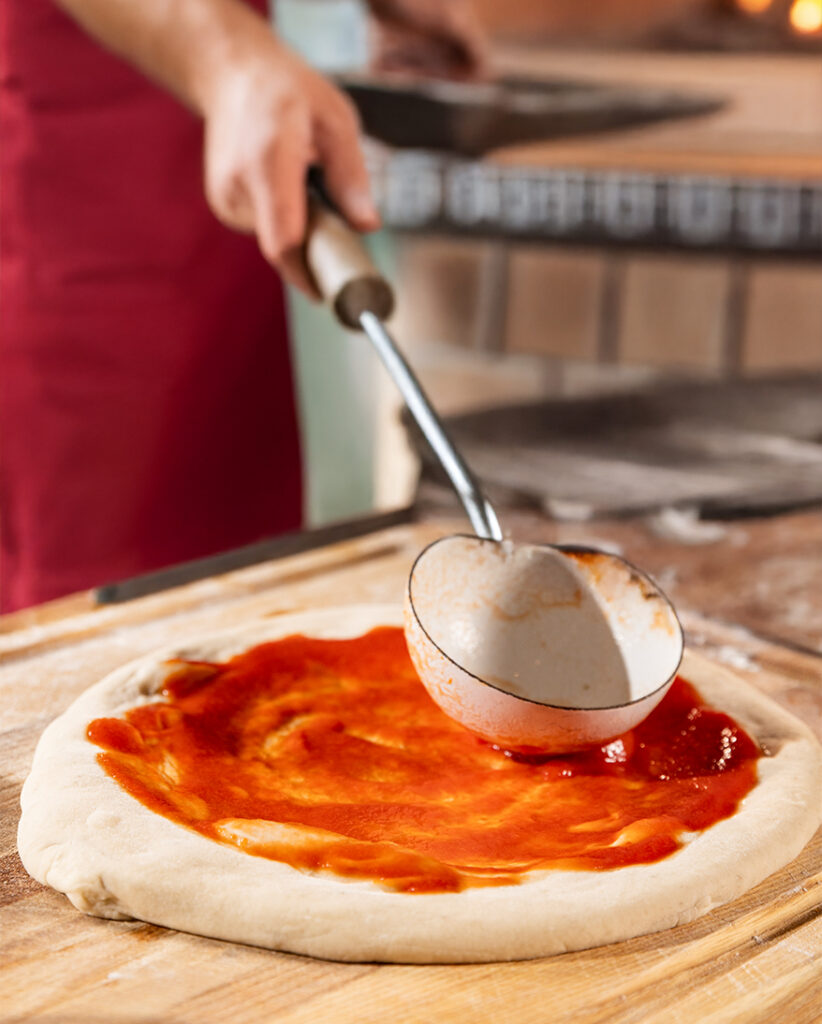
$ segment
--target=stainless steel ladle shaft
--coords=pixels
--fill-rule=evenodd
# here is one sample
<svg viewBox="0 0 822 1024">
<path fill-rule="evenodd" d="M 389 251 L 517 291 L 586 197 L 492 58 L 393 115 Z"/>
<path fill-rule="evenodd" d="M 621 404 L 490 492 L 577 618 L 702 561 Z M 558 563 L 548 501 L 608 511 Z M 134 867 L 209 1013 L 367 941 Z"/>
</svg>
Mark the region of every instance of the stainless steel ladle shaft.
<svg viewBox="0 0 822 1024">
<path fill-rule="evenodd" d="M 310 223 L 306 249 L 307 262 L 322 295 L 331 305 L 343 325 L 366 333 L 405 401 L 408 408 L 451 482 L 477 535 L 488 540 L 502 540 L 502 532 L 495 510 L 483 493 L 479 483 L 452 441 L 417 377 L 384 324 L 394 308 L 394 295 L 390 285 L 375 268 L 360 240 L 337 216 L 315 198 L 310 204 Z"/>
<path fill-rule="evenodd" d="M 484 539 L 502 540 L 502 532 L 495 510 L 483 493 L 480 485 L 455 446 L 414 372 L 379 318 L 369 311 L 361 313 L 360 323 L 402 395 L 407 406 L 450 480 L 467 514 L 475 533 Z"/>
</svg>

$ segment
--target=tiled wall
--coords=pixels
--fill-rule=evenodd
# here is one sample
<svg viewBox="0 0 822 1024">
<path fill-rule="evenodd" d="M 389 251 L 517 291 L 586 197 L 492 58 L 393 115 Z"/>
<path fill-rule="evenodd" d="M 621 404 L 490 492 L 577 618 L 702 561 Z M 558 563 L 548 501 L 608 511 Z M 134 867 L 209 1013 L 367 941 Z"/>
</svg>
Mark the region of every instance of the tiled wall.
<svg viewBox="0 0 822 1024">
<path fill-rule="evenodd" d="M 715 375 L 798 369 L 822 370 L 822 265 L 792 263 L 524 247 L 435 239 L 408 238 L 400 243 L 397 281 L 401 281 L 401 330 L 411 343 L 417 339 L 470 349 L 536 355 L 577 362 L 634 365 Z"/>
</svg>

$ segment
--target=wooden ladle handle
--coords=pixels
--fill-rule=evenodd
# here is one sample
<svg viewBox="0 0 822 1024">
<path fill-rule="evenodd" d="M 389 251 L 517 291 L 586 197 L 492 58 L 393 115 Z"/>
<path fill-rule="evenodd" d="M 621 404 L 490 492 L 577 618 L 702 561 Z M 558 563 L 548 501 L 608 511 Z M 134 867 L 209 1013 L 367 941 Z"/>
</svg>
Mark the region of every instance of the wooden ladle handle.
<svg viewBox="0 0 822 1024">
<path fill-rule="evenodd" d="M 347 328 L 360 329 L 360 317 L 363 312 L 370 311 L 381 320 L 389 319 L 394 307 L 394 296 L 392 288 L 373 263 L 360 237 L 318 196 L 312 192 L 309 197 L 309 213 L 305 249 L 306 262 L 321 295 L 331 306 L 338 320 Z"/>
</svg>

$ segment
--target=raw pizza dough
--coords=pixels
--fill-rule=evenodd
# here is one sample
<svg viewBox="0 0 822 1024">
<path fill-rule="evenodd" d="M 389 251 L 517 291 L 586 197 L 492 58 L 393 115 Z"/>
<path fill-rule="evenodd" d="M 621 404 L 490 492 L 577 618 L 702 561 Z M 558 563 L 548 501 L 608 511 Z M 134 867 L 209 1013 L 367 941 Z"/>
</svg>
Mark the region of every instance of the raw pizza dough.
<svg viewBox="0 0 822 1024">
<path fill-rule="evenodd" d="M 759 782 L 732 818 L 717 823 L 663 861 L 599 872 L 554 870 L 535 873 L 518 885 L 467 889 L 457 893 L 423 894 L 389 892 L 370 882 L 309 873 L 214 842 L 151 811 L 127 794 L 97 763 L 98 748 L 86 739 L 86 727 L 94 718 L 122 715 L 127 709 L 154 699 L 168 671 L 162 662 L 174 657 L 221 661 L 260 642 L 298 633 L 324 638 L 357 637 L 377 625 L 402 625 L 401 610 L 384 605 L 310 611 L 158 652 L 120 668 L 84 694 L 42 734 L 23 793 L 18 842 L 23 863 L 33 877 L 66 894 L 76 907 L 90 914 L 117 919 L 135 918 L 183 931 L 324 958 L 353 961 L 472 962 L 532 958 L 614 942 L 686 922 L 738 896 L 793 859 L 812 836 L 822 817 L 822 752 L 809 730 L 784 710 L 716 666 L 688 653 L 681 671 L 710 704 L 732 715 L 768 752 L 759 762 Z"/>
</svg>

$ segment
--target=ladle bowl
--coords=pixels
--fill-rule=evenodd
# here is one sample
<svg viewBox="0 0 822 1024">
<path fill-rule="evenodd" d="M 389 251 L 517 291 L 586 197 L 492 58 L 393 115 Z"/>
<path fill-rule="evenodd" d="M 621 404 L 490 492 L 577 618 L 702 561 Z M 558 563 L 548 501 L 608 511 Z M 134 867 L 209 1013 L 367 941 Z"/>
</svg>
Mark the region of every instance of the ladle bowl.
<svg viewBox="0 0 822 1024">
<path fill-rule="evenodd" d="M 452 441 L 410 366 L 383 323 L 393 308 L 393 291 L 345 223 L 330 208 L 320 178 L 312 175 L 306 260 L 316 284 L 344 327 L 363 329 L 389 372 L 463 504 L 477 537 L 456 535 L 431 544 L 417 559 L 407 589 L 406 636 L 414 664 L 429 693 L 447 714 L 486 739 L 512 750 L 535 749 L 558 753 L 604 743 L 640 722 L 660 700 L 672 681 L 682 655 L 682 632 L 671 605 L 649 578 L 616 556 L 585 549 L 511 544 L 505 540 L 496 512 Z"/>
<path fill-rule="evenodd" d="M 649 577 L 617 555 L 582 547 L 525 545 L 455 534 L 433 542 L 418 557 L 410 574 L 405 601 L 405 632 L 411 658 L 427 691 L 445 713 L 479 736 L 508 750 L 558 754 L 605 744 L 643 720 L 663 698 L 674 678 L 683 653 L 683 632 L 670 602 Z"/>
</svg>

